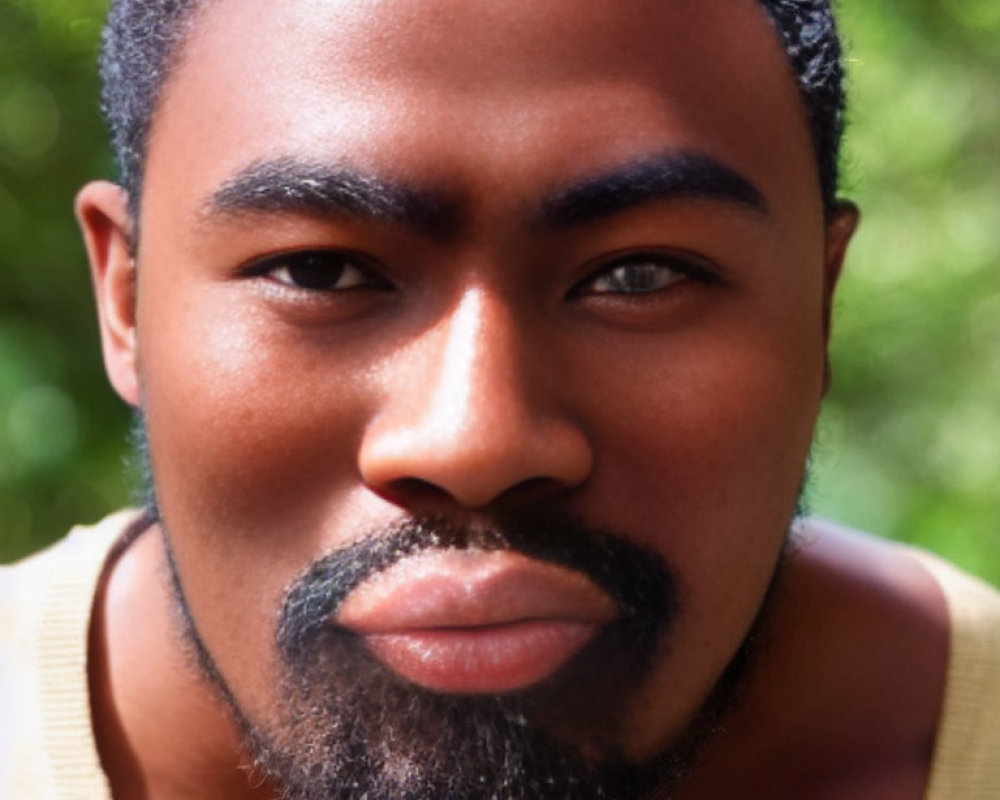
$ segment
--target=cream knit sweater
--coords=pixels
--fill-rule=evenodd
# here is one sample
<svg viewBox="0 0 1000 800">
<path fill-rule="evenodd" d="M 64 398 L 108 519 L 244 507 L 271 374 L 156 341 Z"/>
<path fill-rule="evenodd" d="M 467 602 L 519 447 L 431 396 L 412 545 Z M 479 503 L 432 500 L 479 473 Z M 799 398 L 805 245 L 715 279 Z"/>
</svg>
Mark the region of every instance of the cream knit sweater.
<svg viewBox="0 0 1000 800">
<path fill-rule="evenodd" d="M 0 800 L 111 800 L 107 781 L 100 766 L 91 724 L 86 665 L 88 630 L 94 591 L 110 549 L 137 515 L 126 511 L 111 516 L 95 526 L 75 528 L 66 538 L 49 549 L 11 567 L 0 567 Z M 1000 593 L 925 552 L 912 551 L 931 572 L 947 597 L 953 624 L 946 695 L 927 800 L 1000 800 Z"/>
<path fill-rule="evenodd" d="M 4 800 L 111 800 L 108 785 L 100 765 L 91 724 L 86 661 L 89 624 L 95 589 L 109 550 L 137 514 L 123 511 L 90 528 L 74 528 L 67 537 L 54 546 L 14 566 L 0 568 L 0 797 Z"/>
</svg>

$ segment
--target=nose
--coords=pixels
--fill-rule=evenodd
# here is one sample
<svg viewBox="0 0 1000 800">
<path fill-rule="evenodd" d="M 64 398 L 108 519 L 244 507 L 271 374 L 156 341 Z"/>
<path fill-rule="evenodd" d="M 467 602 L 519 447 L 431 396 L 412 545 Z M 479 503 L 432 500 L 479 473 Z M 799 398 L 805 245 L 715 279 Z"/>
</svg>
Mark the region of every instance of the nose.
<svg viewBox="0 0 1000 800">
<path fill-rule="evenodd" d="M 577 486 L 590 475 L 593 459 L 585 432 L 559 409 L 539 364 L 508 305 L 483 288 L 469 289 L 444 316 L 394 359 L 384 386 L 383 402 L 363 434 L 358 459 L 362 478 L 369 487 L 384 495 L 397 497 L 417 487 L 447 496 L 451 502 L 468 509 L 485 507 L 518 487 L 545 485 L 553 489 Z"/>
</svg>

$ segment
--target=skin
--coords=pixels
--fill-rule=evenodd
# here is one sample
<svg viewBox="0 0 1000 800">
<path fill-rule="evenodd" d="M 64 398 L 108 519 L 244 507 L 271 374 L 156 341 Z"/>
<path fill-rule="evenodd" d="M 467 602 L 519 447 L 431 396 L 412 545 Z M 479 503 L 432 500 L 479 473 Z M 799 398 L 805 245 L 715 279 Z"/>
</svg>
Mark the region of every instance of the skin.
<svg viewBox="0 0 1000 800">
<path fill-rule="evenodd" d="M 93 268 L 107 371 L 118 394 L 146 412 L 157 493 L 186 596 L 200 634 L 241 706 L 257 719 L 274 717 L 274 619 L 283 587 L 312 560 L 408 513 L 434 512 L 472 521 L 539 499 L 620 531 L 661 554 L 679 572 L 684 604 L 671 638 L 629 712 L 622 747 L 633 759 L 648 756 L 672 740 L 696 711 L 748 632 L 784 544 L 826 379 L 830 304 L 857 214 L 847 206 L 825 219 L 803 110 L 782 53 L 760 9 L 749 0 L 510 2 L 482 7 L 446 0 L 352 2 L 220 0 L 200 15 L 155 115 L 148 152 L 137 254 L 129 253 L 126 201 L 118 187 L 98 182 L 83 189 L 76 204 Z M 743 705 L 684 788 L 682 797 L 919 797 L 925 782 L 948 642 L 943 601 L 917 563 L 886 546 L 813 525 L 790 560 L 766 651 Z M 155 526 L 111 564 L 95 608 L 90 669 L 98 744 L 118 797 L 271 797 L 237 768 L 243 758 L 232 723 L 182 651 L 166 585 L 162 531 Z M 389 220 L 330 212 L 211 212 L 211 198 L 248 164 L 281 157 L 355 170 L 439 196 L 454 213 L 450 226 L 429 232 Z M 664 153 L 705 153 L 756 185 L 767 209 L 712 198 L 653 199 L 583 225 L 554 228 L 536 223 L 538 204 L 567 186 Z M 335 248 L 360 252 L 381 284 L 325 293 L 289 287 L 282 273 L 248 274 L 246 266 L 277 252 Z M 681 274 L 661 258 L 662 287 L 636 294 L 609 293 L 599 279 L 617 254 L 650 250 L 702 264 L 715 280 Z"/>
</svg>

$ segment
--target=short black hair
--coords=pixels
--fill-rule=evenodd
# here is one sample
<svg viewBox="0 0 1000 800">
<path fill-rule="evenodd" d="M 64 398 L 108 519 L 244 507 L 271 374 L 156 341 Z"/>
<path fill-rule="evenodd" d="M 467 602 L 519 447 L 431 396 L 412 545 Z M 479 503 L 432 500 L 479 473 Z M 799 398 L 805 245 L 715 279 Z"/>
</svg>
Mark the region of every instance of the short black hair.
<svg viewBox="0 0 1000 800">
<path fill-rule="evenodd" d="M 146 147 L 152 119 L 162 88 L 179 56 L 184 38 L 204 0 L 111 0 L 102 38 L 99 65 L 102 88 L 101 108 L 110 132 L 111 144 L 120 169 L 120 180 L 128 192 L 133 216 L 138 212 Z M 777 32 L 797 82 L 808 119 L 815 154 L 823 203 L 828 215 L 836 206 L 839 153 L 844 124 L 845 98 L 842 50 L 830 0 L 758 0 L 767 12 Z"/>
</svg>

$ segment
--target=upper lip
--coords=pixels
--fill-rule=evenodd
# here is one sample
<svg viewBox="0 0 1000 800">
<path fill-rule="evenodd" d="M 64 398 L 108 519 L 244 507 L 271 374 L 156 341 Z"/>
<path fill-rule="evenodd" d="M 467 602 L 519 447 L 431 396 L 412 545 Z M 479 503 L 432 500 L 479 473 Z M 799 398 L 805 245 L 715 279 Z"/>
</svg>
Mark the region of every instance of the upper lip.
<svg viewBox="0 0 1000 800">
<path fill-rule="evenodd" d="M 602 624 L 616 618 L 618 611 L 611 597 L 580 572 L 508 550 L 449 549 L 423 552 L 403 559 L 364 581 L 350 593 L 340 606 L 335 623 L 356 633 L 364 635 L 447 628 L 481 628 L 534 620 L 557 620 Z"/>
</svg>

